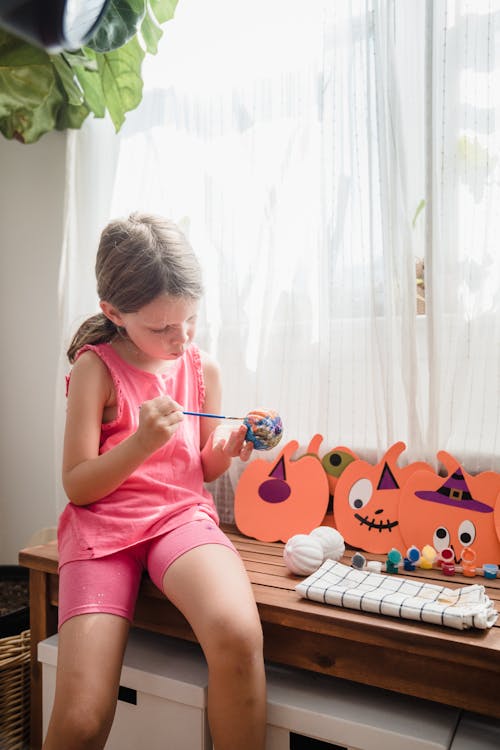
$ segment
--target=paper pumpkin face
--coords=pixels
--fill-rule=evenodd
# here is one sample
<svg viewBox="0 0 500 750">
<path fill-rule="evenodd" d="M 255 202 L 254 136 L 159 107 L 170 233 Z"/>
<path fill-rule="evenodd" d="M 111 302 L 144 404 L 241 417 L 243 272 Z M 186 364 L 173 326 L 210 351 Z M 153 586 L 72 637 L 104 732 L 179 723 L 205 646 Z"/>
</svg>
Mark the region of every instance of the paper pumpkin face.
<svg viewBox="0 0 500 750">
<path fill-rule="evenodd" d="M 401 531 L 406 547 L 414 545 L 420 549 L 428 543 L 438 552 L 449 546 L 454 551 L 454 563 L 462 564 L 461 553 L 463 549 L 472 548 L 476 554 L 476 566 L 479 567 L 486 563 L 500 564 L 500 543 L 495 526 L 495 509 L 500 488 L 500 474 L 493 472 L 484 472 L 472 477 L 448 452 L 442 451 L 436 455 L 445 466 L 448 474 L 445 478 L 434 472 L 415 473 L 402 489 L 399 513 Z"/>
<path fill-rule="evenodd" d="M 285 445 L 277 460 L 256 459 L 249 463 L 243 472 L 236 487 L 234 510 L 236 526 L 242 534 L 264 541 L 287 541 L 292 536 L 300 533 L 307 534 L 321 524 L 327 508 L 329 494 L 327 477 L 317 456 L 306 454 L 293 461 L 292 457 L 299 446 L 298 441 L 291 441 Z"/>
<path fill-rule="evenodd" d="M 415 471 L 432 471 L 432 467 L 423 462 L 415 462 L 401 469 L 397 464 L 397 459 L 406 447 L 402 441 L 392 445 L 379 463 L 374 465 L 360 459 L 353 460 L 341 474 L 336 485 L 334 502 L 336 527 L 348 544 L 371 553 L 387 553 L 393 548 L 402 550 L 404 544 L 400 529 L 398 514 L 401 489 Z"/>
</svg>

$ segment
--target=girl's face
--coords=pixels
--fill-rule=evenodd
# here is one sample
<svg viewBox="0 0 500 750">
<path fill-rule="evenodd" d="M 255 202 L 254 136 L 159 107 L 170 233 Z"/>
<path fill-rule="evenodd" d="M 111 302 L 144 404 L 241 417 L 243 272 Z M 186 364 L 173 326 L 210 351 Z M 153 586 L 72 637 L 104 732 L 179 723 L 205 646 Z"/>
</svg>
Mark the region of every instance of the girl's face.
<svg viewBox="0 0 500 750">
<path fill-rule="evenodd" d="M 105 301 L 101 301 L 101 308 L 106 316 L 112 320 L 115 324 L 125 329 L 130 340 L 145 357 L 152 360 L 175 360 L 182 355 L 192 340 L 195 334 L 199 302 L 190 298 L 174 297 L 167 295 L 161 295 L 134 313 L 121 313 Z"/>
</svg>

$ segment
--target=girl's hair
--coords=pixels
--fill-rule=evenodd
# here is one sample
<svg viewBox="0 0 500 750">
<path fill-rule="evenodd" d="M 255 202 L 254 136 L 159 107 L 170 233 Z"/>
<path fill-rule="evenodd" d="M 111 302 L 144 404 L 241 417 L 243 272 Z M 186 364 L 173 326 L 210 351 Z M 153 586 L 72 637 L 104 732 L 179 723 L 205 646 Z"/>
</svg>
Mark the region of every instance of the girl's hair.
<svg viewBox="0 0 500 750">
<path fill-rule="evenodd" d="M 107 301 L 122 313 L 135 312 L 162 294 L 199 300 L 203 292 L 200 266 L 188 241 L 176 224 L 158 216 L 134 213 L 126 219 L 113 220 L 104 229 L 101 235 L 96 260 L 95 269 L 99 299 Z M 101 312 L 87 319 L 79 328 L 73 338 L 67 352 L 69 362 L 74 363 L 78 351 L 83 345 L 109 342 L 116 336 L 120 329 Z"/>
</svg>

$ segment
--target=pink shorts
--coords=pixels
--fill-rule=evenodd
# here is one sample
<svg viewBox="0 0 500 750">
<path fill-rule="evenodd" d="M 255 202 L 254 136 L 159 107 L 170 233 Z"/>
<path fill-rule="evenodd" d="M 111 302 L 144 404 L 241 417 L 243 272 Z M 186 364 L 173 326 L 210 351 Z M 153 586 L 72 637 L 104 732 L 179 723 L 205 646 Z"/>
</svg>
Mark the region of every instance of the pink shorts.
<svg viewBox="0 0 500 750">
<path fill-rule="evenodd" d="M 163 578 L 170 565 L 184 553 L 201 545 L 210 544 L 217 544 L 225 546 L 236 552 L 234 545 L 220 529 L 215 522 L 207 518 L 186 523 L 164 535 L 150 539 L 115 553 L 98 558 L 68 562 L 61 566 L 59 573 L 59 628 L 67 620 L 77 615 L 92 613 L 106 613 L 121 616 L 132 622 L 137 595 L 143 571 L 147 570 L 152 581 L 161 591 Z"/>
</svg>

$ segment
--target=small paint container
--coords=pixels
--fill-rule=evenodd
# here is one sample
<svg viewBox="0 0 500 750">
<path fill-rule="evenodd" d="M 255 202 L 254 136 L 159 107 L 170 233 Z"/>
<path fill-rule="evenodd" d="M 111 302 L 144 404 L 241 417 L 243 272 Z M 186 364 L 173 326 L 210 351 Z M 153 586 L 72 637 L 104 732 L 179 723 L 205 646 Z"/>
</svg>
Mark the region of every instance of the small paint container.
<svg viewBox="0 0 500 750">
<path fill-rule="evenodd" d="M 365 568 L 366 564 L 366 558 L 360 552 L 355 552 L 351 560 L 351 566 L 356 569 L 361 570 Z"/>
<path fill-rule="evenodd" d="M 434 548 L 429 545 L 425 545 L 422 551 L 420 559 L 418 564 L 420 568 L 425 569 L 432 569 L 433 566 L 436 560 L 437 554 Z"/>
<path fill-rule="evenodd" d="M 386 565 L 386 571 L 389 573 L 398 573 L 398 568 L 402 560 L 402 556 L 400 552 L 396 548 L 392 548 L 389 552 L 387 556 Z"/>
<path fill-rule="evenodd" d="M 493 579 L 497 577 L 499 566 L 495 564 L 483 564 L 483 574 L 485 578 L 489 579 Z"/>
<path fill-rule="evenodd" d="M 455 558 L 453 550 L 449 547 L 440 550 L 438 558 L 438 563 L 444 575 L 450 576 L 454 575 L 456 571 L 455 564 Z"/>
<path fill-rule="evenodd" d="M 406 550 L 406 556 L 403 561 L 404 570 L 409 571 L 414 571 L 416 568 L 416 566 L 420 559 L 420 551 L 416 546 L 412 546 Z"/>
<path fill-rule="evenodd" d="M 462 570 L 462 574 L 465 576 L 472 577 L 476 575 L 476 558 L 477 556 L 475 550 L 472 548 L 464 548 L 461 552 Z"/>
</svg>

